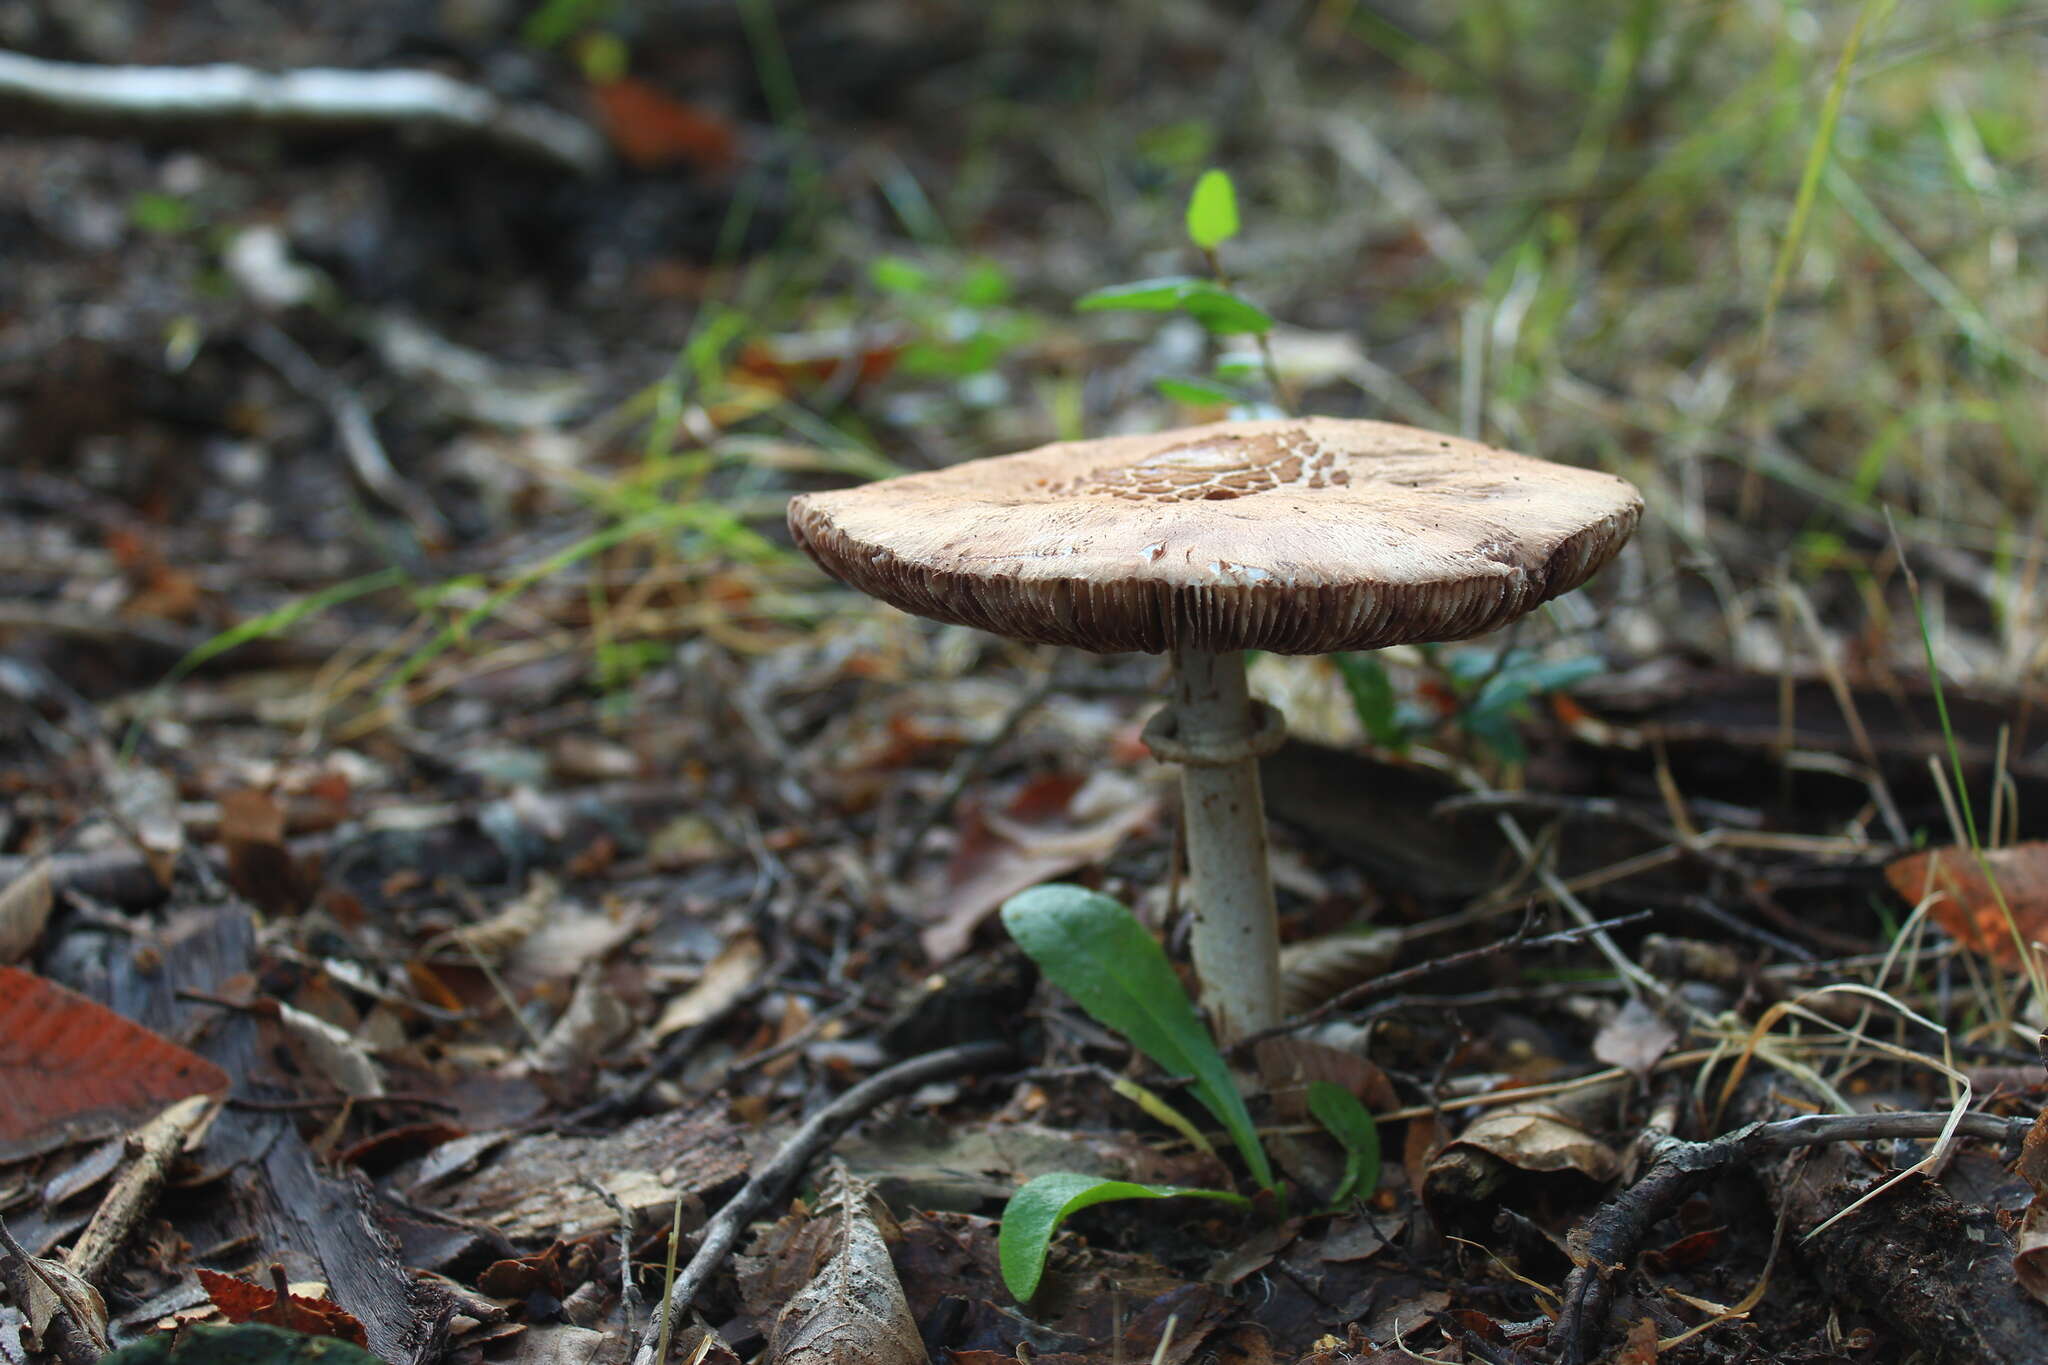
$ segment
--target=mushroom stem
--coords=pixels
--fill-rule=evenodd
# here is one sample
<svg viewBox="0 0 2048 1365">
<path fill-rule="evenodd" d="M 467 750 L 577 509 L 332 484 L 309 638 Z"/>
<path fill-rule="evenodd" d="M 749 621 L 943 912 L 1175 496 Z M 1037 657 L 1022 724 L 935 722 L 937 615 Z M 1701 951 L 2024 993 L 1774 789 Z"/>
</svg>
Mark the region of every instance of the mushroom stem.
<svg viewBox="0 0 2048 1365">
<path fill-rule="evenodd" d="M 1278 715 L 1250 701 L 1242 652 L 1219 653 L 1181 646 L 1173 649 L 1175 757 L 1181 761 L 1186 846 L 1195 902 L 1192 949 L 1204 1003 L 1225 1045 L 1280 1021 L 1276 910 L 1268 866 L 1268 847 L 1257 757 L 1279 738 Z"/>
</svg>

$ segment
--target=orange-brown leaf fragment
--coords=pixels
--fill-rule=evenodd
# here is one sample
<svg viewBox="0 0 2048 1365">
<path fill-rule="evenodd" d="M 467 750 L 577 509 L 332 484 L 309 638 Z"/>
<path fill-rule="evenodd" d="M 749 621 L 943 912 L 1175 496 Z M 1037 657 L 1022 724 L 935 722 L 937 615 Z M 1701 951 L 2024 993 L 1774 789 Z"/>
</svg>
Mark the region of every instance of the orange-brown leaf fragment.
<svg viewBox="0 0 2048 1365">
<path fill-rule="evenodd" d="M 259 1322 L 315 1336 L 333 1337 L 367 1347 L 366 1333 L 361 1323 L 332 1300 L 293 1293 L 285 1282 L 282 1266 L 273 1266 L 274 1289 L 234 1276 L 202 1268 L 196 1270 L 201 1284 L 217 1308 L 230 1323 Z"/>
<path fill-rule="evenodd" d="M 0 1160 L 13 1160 L 72 1142 L 128 1131 L 179 1099 L 227 1091 L 231 1080 L 218 1066 L 101 1005 L 30 972 L 12 967 L 0 967 Z"/>
<path fill-rule="evenodd" d="M 627 78 L 595 86 L 592 90 L 606 134 L 623 158 L 639 169 L 651 169 L 686 162 L 708 170 L 725 170 L 737 160 L 737 137 L 731 124 L 720 116 L 685 103 L 643 82 Z"/>
<path fill-rule="evenodd" d="M 1888 882 L 1900 896 L 1913 905 L 1931 893 L 1941 893 L 1928 909 L 1932 919 L 1962 944 L 2004 968 L 2019 965 L 2012 929 L 2000 904 L 2001 893 L 2023 944 L 2048 940 L 2048 842 L 2034 841 L 1982 852 L 1981 858 L 1966 848 L 1950 847 L 1911 854 L 1891 862 L 1884 871 Z"/>
</svg>

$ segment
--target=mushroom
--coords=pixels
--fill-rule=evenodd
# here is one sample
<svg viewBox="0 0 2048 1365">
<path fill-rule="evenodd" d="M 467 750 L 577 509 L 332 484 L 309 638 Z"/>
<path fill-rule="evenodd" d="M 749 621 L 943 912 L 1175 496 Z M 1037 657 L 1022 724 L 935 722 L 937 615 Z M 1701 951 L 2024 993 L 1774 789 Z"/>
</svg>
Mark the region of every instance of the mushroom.
<svg viewBox="0 0 2048 1365">
<path fill-rule="evenodd" d="M 1313 654 L 1462 639 L 1494 630 L 1584 582 L 1614 555 L 1638 522 L 1643 503 L 1627 481 L 1413 428 L 1365 420 L 1309 419 L 1223 423 L 1159 433 L 1065 443 L 791 500 L 788 521 L 797 544 L 834 578 L 907 612 L 1016 639 L 1102 652 L 1144 651 L 1172 656 L 1173 698 L 1144 731 L 1155 756 L 1182 764 L 1186 846 L 1195 906 L 1192 946 L 1204 1004 L 1226 1042 L 1280 1022 L 1278 940 L 1257 761 L 1283 740 L 1282 717 L 1247 693 L 1243 651 Z"/>
</svg>

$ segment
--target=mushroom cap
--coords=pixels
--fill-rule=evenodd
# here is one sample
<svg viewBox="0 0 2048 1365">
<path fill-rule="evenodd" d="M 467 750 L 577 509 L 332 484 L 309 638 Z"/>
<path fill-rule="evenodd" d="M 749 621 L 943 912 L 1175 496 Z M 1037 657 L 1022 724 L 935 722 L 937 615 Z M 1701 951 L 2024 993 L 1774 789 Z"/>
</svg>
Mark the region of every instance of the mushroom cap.
<svg viewBox="0 0 2048 1365">
<path fill-rule="evenodd" d="M 788 520 L 796 542 L 828 573 L 866 594 L 911 613 L 1026 641 L 1067 645 L 1098 652 L 1250 649 L 1307 654 L 1466 638 L 1495 629 L 1584 582 L 1616 553 L 1640 519 L 1642 499 L 1627 481 L 1417 429 L 1372 421 L 1307 418 L 1223 423 L 1151 434 L 1069 442 L 791 500 Z"/>
</svg>

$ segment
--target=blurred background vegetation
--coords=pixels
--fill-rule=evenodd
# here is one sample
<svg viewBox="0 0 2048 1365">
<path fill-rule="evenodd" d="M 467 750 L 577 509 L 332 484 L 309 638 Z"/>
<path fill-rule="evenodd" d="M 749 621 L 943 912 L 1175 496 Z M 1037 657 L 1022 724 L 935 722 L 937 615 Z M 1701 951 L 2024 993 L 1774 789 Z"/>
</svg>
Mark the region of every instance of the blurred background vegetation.
<svg viewBox="0 0 2048 1365">
<path fill-rule="evenodd" d="M 1880 0 L 1470 0 L 1164 0 L 1079 6 L 988 0 L 447 0 L 443 3 L 153 7 L 132 0 L 0 5 L 0 43 L 53 62 L 429 68 L 601 130 L 609 150 L 583 175 L 494 144 L 384 128 L 85 118 L 24 103 L 0 150 L 0 429 L 15 470 L 59 477 L 151 527 L 95 601 L 174 623 L 151 656 L 166 667 L 194 643 L 302 628 L 337 595 L 410 622 L 346 676 L 389 702 L 493 638 L 530 652 L 551 623 L 582 643 L 601 692 L 706 628 L 755 651 L 866 612 L 789 558 L 777 518 L 786 492 L 1075 437 L 1224 416 L 1187 377 L 1251 372 L 1233 343 L 1180 318 L 1073 310 L 1090 289 L 1205 267 L 1181 227 L 1190 186 L 1211 166 L 1234 178 L 1245 226 L 1222 254 L 1236 288 L 1280 322 L 1270 340 L 1283 388 L 1298 410 L 1415 422 L 1625 474 L 1646 489 L 1652 517 L 1606 594 L 1609 648 L 1637 658 L 1673 651 L 1769 670 L 1824 654 L 1852 669 L 1920 666 L 1898 549 L 1922 572 L 1941 665 L 1961 678 L 2013 684 L 2041 667 L 2043 118 L 2048 9 L 2014 0 L 1900 6 Z M 15 541 L 23 597 L 79 595 L 63 565 L 88 542 Z M 243 571 L 151 589 L 152 566 L 226 563 Z M 522 625 L 510 609 L 542 583 L 569 589 Z M 358 456 L 365 421 L 391 477 Z"/>
</svg>

